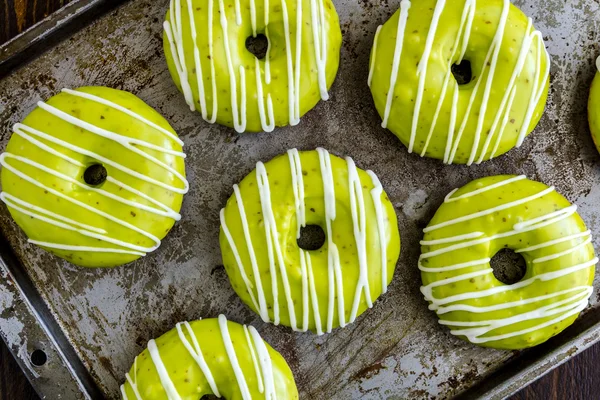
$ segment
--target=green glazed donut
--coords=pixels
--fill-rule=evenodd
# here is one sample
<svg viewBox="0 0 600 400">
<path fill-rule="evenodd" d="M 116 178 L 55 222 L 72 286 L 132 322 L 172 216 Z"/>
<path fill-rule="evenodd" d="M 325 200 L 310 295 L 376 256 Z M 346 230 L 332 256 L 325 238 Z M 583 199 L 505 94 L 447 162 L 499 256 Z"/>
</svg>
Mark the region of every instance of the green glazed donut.
<svg viewBox="0 0 600 400">
<path fill-rule="evenodd" d="M 163 44 L 170 73 L 192 111 L 198 110 L 206 121 L 232 127 L 238 132 L 272 131 L 275 126 L 296 125 L 304 114 L 314 107 L 320 99 L 326 100 L 339 66 L 341 35 L 338 16 L 331 0 L 171 0 L 164 27 Z M 259 35 L 266 37 L 268 44 L 265 57 L 259 59 L 246 48 L 246 40 Z"/>
<path fill-rule="evenodd" d="M 150 340 L 147 349 L 137 356 L 131 369 L 126 375 L 126 382 L 120 387 L 123 400 L 197 400 L 206 395 L 213 395 L 230 400 L 275 399 L 293 400 L 299 397 L 292 373 L 284 358 L 263 340 L 254 327 L 228 321 L 221 315 L 217 318 L 178 323 L 175 328 L 155 340 Z"/>
<path fill-rule="evenodd" d="M 220 241 L 224 265 L 234 289 L 244 302 L 267 322 L 286 325 L 297 331 L 330 332 L 333 328 L 351 323 L 385 291 L 392 278 L 400 250 L 400 240 L 395 212 L 375 173 L 358 169 L 348 156 L 345 160 L 331 155 L 325 150 L 320 148 L 312 151 L 299 152 L 293 149 L 265 164 L 258 162 L 256 170 L 244 178 L 239 185 L 234 185 L 234 192 L 221 212 Z M 299 247 L 297 240 L 301 235 L 301 228 L 316 225 L 323 229 L 326 240 L 320 249 L 307 251 Z"/>
<path fill-rule="evenodd" d="M 588 105 L 588 117 L 591 134 L 598 151 L 600 151 L 600 56 L 596 60 L 596 65 L 597 71 L 590 90 Z"/>
<path fill-rule="evenodd" d="M 22 122 L 15 125 L 5 153 L 0 156 L 2 191 L 0 198 L 8 207 L 11 215 L 28 237 L 29 241 L 77 265 L 89 267 L 110 267 L 128 263 L 158 248 L 162 239 L 179 218 L 183 195 L 189 188 L 185 175 L 183 143 L 164 118 L 134 95 L 123 91 L 101 87 L 83 87 L 76 90 L 65 89 L 45 102 L 38 102 L 38 106 Z"/>
<path fill-rule="evenodd" d="M 478 345 L 503 349 L 520 349 L 540 344 L 569 326 L 587 305 L 591 294 L 595 267 L 598 259 L 595 255 L 590 232 L 572 205 L 552 187 L 518 176 L 505 175 L 478 179 L 449 194 L 426 228 L 419 263 L 423 285 L 421 291 L 440 319 L 438 323 L 451 327 L 451 333 Z M 496 279 L 490 266 L 490 260 L 498 251 L 507 248 L 522 255 L 526 263 L 526 272 L 521 280 L 511 285 L 505 284 Z"/>
<path fill-rule="evenodd" d="M 524 139 L 536 126 L 543 112 L 548 93 L 550 60 L 544 45 L 541 33 L 533 28 L 531 20 L 507 0 L 424 0 L 413 2 L 402 0 L 400 8 L 385 24 L 377 29 L 371 54 L 371 64 L 368 81 L 376 108 L 383 120 L 382 126 L 389 129 L 408 147 L 407 151 L 442 160 L 446 163 L 472 164 L 493 158 L 521 145 Z M 472 80 L 460 84 L 453 76 L 453 70 L 458 63 L 463 66 L 468 62 L 471 67 Z"/>
</svg>

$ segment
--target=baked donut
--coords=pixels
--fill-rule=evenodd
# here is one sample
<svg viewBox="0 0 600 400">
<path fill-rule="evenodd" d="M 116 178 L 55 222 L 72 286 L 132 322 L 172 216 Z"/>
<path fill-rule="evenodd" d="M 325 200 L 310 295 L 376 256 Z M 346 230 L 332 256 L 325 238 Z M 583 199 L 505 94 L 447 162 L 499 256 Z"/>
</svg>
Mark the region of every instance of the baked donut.
<svg viewBox="0 0 600 400">
<path fill-rule="evenodd" d="M 472 164 L 493 158 L 521 145 L 525 137 L 534 129 L 542 114 L 548 94 L 550 61 L 540 32 L 533 29 L 532 21 L 507 0 L 423 0 L 412 3 L 407 0 L 402 0 L 400 8 L 385 24 L 377 29 L 371 55 L 368 83 L 378 112 L 383 120 L 382 126 L 389 129 L 408 147 L 407 151 L 442 160 L 446 163 Z"/>
<path fill-rule="evenodd" d="M 130 262 L 158 248 L 162 239 L 180 217 L 182 199 L 189 187 L 185 176 L 183 143 L 164 118 L 134 95 L 123 91 L 102 87 L 83 87 L 76 90 L 65 89 L 45 102 L 38 102 L 38 106 L 22 122 L 15 125 L 5 153 L 0 156 L 2 189 L 0 199 L 6 204 L 11 215 L 28 237 L 29 241 L 77 265 L 89 267 L 110 267 Z"/>
<path fill-rule="evenodd" d="M 569 326 L 586 307 L 591 293 L 595 267 L 598 259 L 595 255 L 590 231 L 576 212 L 576 205 L 572 205 L 552 187 L 518 176 L 504 175 L 478 179 L 449 194 L 426 228 L 419 263 L 423 285 L 421 291 L 440 319 L 438 323 L 451 327 L 451 333 L 481 346 L 505 349 L 520 349 L 540 344 Z M 521 280 L 512 284 L 505 284 L 495 278 L 489 260 L 502 249 L 510 249 L 523 256 L 527 269 Z"/>
<path fill-rule="evenodd" d="M 229 321 L 221 314 L 218 318 L 178 323 L 175 328 L 155 340 L 150 340 L 147 349 L 137 356 L 125 382 L 121 387 L 121 395 L 124 400 L 185 399 L 200 399 L 207 394 L 228 399 L 250 400 L 255 399 L 298 399 L 298 394 L 292 373 L 284 358 L 263 340 L 254 327 L 242 325 Z"/>
<path fill-rule="evenodd" d="M 206 121 L 232 127 L 238 132 L 272 131 L 275 126 L 296 125 L 304 114 L 314 107 L 320 99 L 328 100 L 328 89 L 334 81 L 339 64 L 341 41 L 341 32 L 338 16 L 331 0 L 171 0 L 164 27 L 163 44 L 170 73 L 192 111 L 198 110 Z M 247 49 L 246 40 L 258 37 L 268 42 L 266 53 L 260 59 Z"/>
<path fill-rule="evenodd" d="M 234 193 L 220 213 L 221 224 L 220 241 L 224 265 L 234 290 L 249 307 L 259 314 L 264 321 L 289 326 L 296 331 L 314 331 L 319 335 L 352 322 L 384 292 L 391 281 L 400 250 L 400 240 L 395 212 L 375 173 L 358 169 L 351 158 L 342 159 L 331 155 L 319 147 L 317 150 L 300 152 L 292 149 L 266 163 L 258 162 L 255 170 L 234 187 Z M 321 227 L 325 239 L 316 249 L 304 250 L 298 243 L 304 227 Z"/>
<path fill-rule="evenodd" d="M 588 105 L 588 117 L 591 134 L 598 151 L 600 151 L 600 56 L 596 60 L 596 65 L 597 71 L 591 86 L 590 91 Z"/>
</svg>

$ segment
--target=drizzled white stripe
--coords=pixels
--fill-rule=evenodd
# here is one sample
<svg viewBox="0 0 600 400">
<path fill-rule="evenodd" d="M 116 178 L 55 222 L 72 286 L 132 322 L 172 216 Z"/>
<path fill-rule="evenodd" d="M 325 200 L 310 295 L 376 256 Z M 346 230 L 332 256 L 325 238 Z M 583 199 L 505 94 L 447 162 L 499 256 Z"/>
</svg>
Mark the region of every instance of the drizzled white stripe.
<svg viewBox="0 0 600 400">
<path fill-rule="evenodd" d="M 366 219 L 365 204 L 363 196 L 362 185 L 354 162 L 350 157 L 346 157 L 348 171 L 350 202 L 353 228 L 359 266 L 359 278 L 357 283 L 349 322 L 352 323 L 356 318 L 363 289 L 368 307 L 372 307 L 371 293 L 369 287 L 366 240 Z"/>
<path fill-rule="evenodd" d="M 265 390 L 265 400 L 276 400 L 277 398 L 275 386 L 275 381 L 272 361 L 265 343 L 260 336 L 256 329 L 252 325 L 248 329 L 252 338 L 258 355 L 258 359 L 262 372 L 263 382 L 263 386 Z"/>
<path fill-rule="evenodd" d="M 434 10 L 432 19 L 425 43 L 425 47 L 421 58 L 417 66 L 418 86 L 411 129 L 411 135 L 409 141 L 408 152 L 412 153 L 418 125 L 422 100 L 425 86 L 425 82 L 427 75 L 427 68 L 435 36 L 441 15 L 444 9 L 446 1 L 444 0 L 438 0 Z"/>
<path fill-rule="evenodd" d="M 169 375 L 165 365 L 161 358 L 158 348 L 154 339 L 151 339 L 148 344 L 147 348 L 157 372 L 162 386 L 169 399 L 170 400 L 182 400 L 174 384 Z"/>
<path fill-rule="evenodd" d="M 274 309 L 275 315 L 274 322 L 276 326 L 280 320 L 279 311 L 277 289 L 277 274 L 275 271 L 275 264 L 279 264 L 279 270 L 281 274 L 290 320 L 290 325 L 293 330 L 297 330 L 294 302 L 292 298 L 290 285 L 279 239 L 279 235 L 271 201 L 270 187 L 267 172 L 262 162 L 258 162 L 256 168 L 256 177 L 258 184 L 265 230 L 270 268 L 272 275 L 272 280 L 274 303 Z M 273 253 L 273 246 L 275 251 Z"/>
<path fill-rule="evenodd" d="M 382 27 L 380 24 L 377 28 L 374 38 L 373 50 L 372 51 L 372 56 L 370 64 L 368 79 L 368 85 L 370 88 L 372 80 L 375 67 L 376 58 L 377 54 L 378 40 Z"/>
<path fill-rule="evenodd" d="M 320 93 L 323 100 L 328 100 L 329 96 L 327 89 L 326 74 L 325 76 L 327 60 L 327 29 L 324 10 L 324 0 L 311 0 L 311 21 L 313 36 L 315 56 Z M 317 1 L 319 2 L 317 10 Z"/>
<path fill-rule="evenodd" d="M 252 344 L 248 330 L 247 326 L 244 325 L 243 328 L 247 343 L 250 350 L 252 361 L 254 366 L 258 384 L 259 392 L 264 394 L 264 385 L 262 377 L 261 369 L 258 363 L 255 350 Z"/>
<path fill-rule="evenodd" d="M 451 220 L 445 221 L 435 225 L 429 226 L 424 229 L 424 232 L 429 232 L 459 223 L 491 214 L 503 210 L 517 206 L 542 197 L 554 191 L 554 187 L 550 187 L 533 195 L 511 202 L 507 203 L 488 209 L 483 210 L 478 212 L 456 218 Z M 519 229 L 516 225 L 514 229 L 519 230 Z"/>
<path fill-rule="evenodd" d="M 195 334 L 187 320 L 182 323 L 178 323 L 176 326 L 179 338 L 199 367 L 203 373 L 212 391 L 217 397 L 221 397 L 221 396 L 211 371 L 205 360 L 199 343 Z M 184 325 L 188 334 L 192 340 L 193 346 L 188 341 L 180 325 Z"/>
<path fill-rule="evenodd" d="M 484 187 L 461 195 L 454 197 L 451 196 L 459 189 L 452 190 L 444 199 L 444 203 L 448 203 L 460 200 L 466 198 L 474 196 L 488 191 L 494 189 L 525 179 L 526 179 L 526 175 L 521 175 L 508 178 L 501 181 Z"/>
<path fill-rule="evenodd" d="M 239 364 L 239 361 L 234 348 L 229 331 L 228 322 L 224 315 L 220 314 L 218 318 L 218 321 L 222 338 L 230 364 L 231 364 L 243 400 L 251 400 L 252 398 L 243 372 Z"/>
<path fill-rule="evenodd" d="M 297 226 L 297 240 L 300 236 L 301 228 L 306 226 L 306 221 L 304 197 L 304 190 L 303 175 L 300 158 L 298 150 L 294 148 L 287 151 L 289 159 L 291 171 L 293 192 L 294 194 L 294 200 L 296 212 Z"/>
<path fill-rule="evenodd" d="M 230 82 L 230 89 L 231 105 L 233 116 L 234 129 L 240 133 L 244 132 L 246 127 L 246 94 L 245 73 L 245 69 L 243 65 L 239 65 L 239 69 L 241 93 L 241 104 L 238 109 L 237 80 L 235 74 L 235 70 L 232 59 L 228 30 L 228 24 L 226 12 L 224 5 L 223 0 L 219 0 L 219 4 L 220 24 L 222 29 L 224 45 Z"/>
<path fill-rule="evenodd" d="M 329 294 L 327 328 L 328 334 L 333 328 L 333 322 L 335 294 L 337 293 L 339 326 L 343 328 L 346 324 L 345 315 L 345 308 L 342 273 L 337 245 L 333 242 L 332 223 L 336 216 L 336 210 L 335 189 L 331 164 L 331 159 L 329 153 L 324 148 L 317 148 L 323 182 L 324 200 L 326 213 L 325 217 L 326 221 L 326 233 L 328 248 L 328 270 Z"/>
<path fill-rule="evenodd" d="M 71 95 L 87 99 L 110 107 L 122 112 L 159 131 L 182 146 L 185 144 L 177 135 L 127 108 L 103 98 L 89 93 L 78 90 L 72 90 L 64 87 L 61 91 Z"/>
<path fill-rule="evenodd" d="M 137 356 L 134 360 L 134 366 L 133 364 L 134 374 L 134 379 L 132 379 L 128 373 L 125 374 L 126 380 L 129 383 L 136 398 L 136 400 L 142 400 L 142 398 L 137 387 L 137 358 L 138 360 Z M 121 392 L 124 400 L 128 400 L 126 393 L 125 387 L 124 383 L 120 388 L 121 388 Z"/>
<path fill-rule="evenodd" d="M 398 76 L 400 61 L 402 53 L 404 37 L 408 15 L 408 11 L 411 6 L 411 2 L 408 0 L 402 0 L 400 6 L 400 13 L 397 27 L 395 48 L 393 57 L 392 70 L 390 76 L 390 82 L 386 100 L 386 106 L 384 111 L 384 115 L 382 123 L 382 128 L 387 128 L 388 120 L 391 109 L 395 88 Z"/>
<path fill-rule="evenodd" d="M 379 240 L 381 264 L 381 275 L 382 293 L 387 293 L 387 242 L 385 230 L 385 223 L 383 206 L 381 198 L 383 194 L 383 188 L 378 178 L 372 171 L 368 170 L 367 173 L 370 177 L 374 186 L 374 187 L 371 191 L 371 195 L 374 205 L 377 222 L 377 228 Z"/>
</svg>

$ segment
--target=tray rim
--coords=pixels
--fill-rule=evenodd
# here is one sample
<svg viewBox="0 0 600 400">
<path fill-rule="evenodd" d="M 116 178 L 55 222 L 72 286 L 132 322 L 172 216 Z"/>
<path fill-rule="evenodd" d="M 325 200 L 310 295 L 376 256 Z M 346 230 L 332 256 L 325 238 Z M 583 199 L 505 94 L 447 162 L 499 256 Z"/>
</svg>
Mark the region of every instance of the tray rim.
<svg viewBox="0 0 600 400">
<path fill-rule="evenodd" d="M 600 341 L 600 307 L 588 308 L 575 322 L 559 335 L 533 348 L 521 351 L 489 376 L 452 397 L 459 399 L 506 399 Z M 65 40 L 75 35 L 88 25 L 129 0 L 74 0 L 0 46 L 0 80 L 9 79 L 12 72 L 21 68 Z M 71 382 L 60 384 L 75 385 L 86 399 L 104 398 L 100 389 L 78 356 L 76 351 L 32 282 L 27 272 L 14 255 L 3 230 L 0 230 L 0 270 L 5 272 L 14 284 L 13 291 L 25 305 L 26 313 L 46 335 L 46 346 L 55 350 L 60 356 Z M 18 354 L 18 350 L 8 346 L 13 356 L 40 397 L 44 397 L 43 387 L 53 385 L 38 378 L 43 377 L 43 371 L 36 376 L 29 371 L 24 361 Z M 12 282 L 0 280 L 0 289 L 10 286 Z M 8 345 L 8 341 L 0 328 L 0 338 Z M 0 318 L 1 328 L 5 320 Z M 25 324 L 23 332 L 28 330 Z"/>
</svg>

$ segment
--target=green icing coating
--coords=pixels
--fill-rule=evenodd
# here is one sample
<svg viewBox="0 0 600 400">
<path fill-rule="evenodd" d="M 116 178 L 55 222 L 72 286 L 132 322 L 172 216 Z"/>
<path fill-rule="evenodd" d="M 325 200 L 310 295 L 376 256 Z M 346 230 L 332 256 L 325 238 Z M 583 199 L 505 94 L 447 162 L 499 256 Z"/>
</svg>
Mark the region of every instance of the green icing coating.
<svg viewBox="0 0 600 400">
<path fill-rule="evenodd" d="M 521 176 L 503 175 L 478 179 L 449 194 L 426 228 L 419 263 L 423 285 L 421 290 L 440 319 L 441 324 L 449 326 L 453 334 L 482 346 L 506 349 L 520 349 L 540 344 L 569 326 L 587 305 L 592 288 L 595 266 L 598 261 L 591 243 L 591 234 L 573 206 L 553 188 Z M 500 249 L 508 248 L 522 255 L 526 263 L 526 272 L 521 280 L 511 285 L 505 284 L 496 279 L 490 266 L 490 260 Z"/>
<path fill-rule="evenodd" d="M 216 318 L 180 323 L 173 329 L 148 343 L 148 348 L 137 356 L 131 369 L 126 375 L 125 383 L 120 387 L 123 400 L 151 400 L 166 399 L 197 400 L 206 395 L 218 395 L 222 398 L 235 400 L 266 399 L 270 398 L 297 400 L 298 394 L 292 373 L 284 358 L 267 343 L 262 340 L 254 328 L 228 321 L 222 315 Z"/>
<path fill-rule="evenodd" d="M 507 0 L 423 0 L 411 2 L 403 0 L 400 8 L 377 32 L 372 50 L 369 83 L 376 108 L 384 121 L 382 125 L 392 131 L 411 152 L 453 163 L 467 164 L 478 163 L 500 155 L 521 144 L 522 140 L 535 128 L 543 112 L 547 97 L 549 82 L 549 58 L 539 31 L 535 31 L 527 17 Z M 473 80 L 460 86 L 452 74 L 452 66 L 463 60 L 470 62 Z"/>
<path fill-rule="evenodd" d="M 588 104 L 588 117 L 591 134 L 598 151 L 600 151 L 600 57 L 596 60 L 596 64 L 597 71 L 591 85 Z"/>
<path fill-rule="evenodd" d="M 327 90 L 333 83 L 339 66 L 341 35 L 338 16 L 331 0 L 293 0 L 277 1 L 255 0 L 172 0 L 166 18 L 163 42 L 167 63 L 172 77 L 191 109 L 201 112 L 205 120 L 234 128 L 239 132 L 272 131 L 274 126 L 297 125 L 300 117 L 314 107 L 320 99 L 328 100 Z M 259 60 L 246 48 L 246 40 L 257 35 L 266 35 L 269 45 L 266 57 Z"/>
<path fill-rule="evenodd" d="M 64 91 L 41 103 L 19 124 L 15 125 L 12 136 L 2 158 L 2 197 L 14 219 L 32 242 L 77 265 L 89 267 L 110 267 L 127 263 L 154 249 L 178 219 L 183 195 L 187 188 L 181 142 L 164 118 L 134 95 L 123 91 L 101 87 L 83 87 L 73 91 Z M 84 177 L 86 169 L 95 164 L 103 164 L 109 177 L 104 182 L 93 186 L 86 183 Z M 180 178 L 156 161 L 180 174 Z"/>
<path fill-rule="evenodd" d="M 351 322 L 376 300 L 386 289 L 392 278 L 400 250 L 400 241 L 396 216 L 394 208 L 374 174 L 355 168 L 353 160 L 332 156 L 323 149 L 299 152 L 293 149 L 264 164 L 258 162 L 257 169 L 242 180 L 221 212 L 221 228 L 220 241 L 224 265 L 234 289 L 244 302 L 266 321 L 289 326 L 298 331 L 310 330 L 320 334 Z M 322 228 L 327 238 L 319 250 L 301 250 L 297 243 L 299 220 Z M 357 206 L 353 217 L 352 205 L 353 199 Z M 270 196 L 266 195 L 265 187 L 270 191 Z"/>
</svg>

